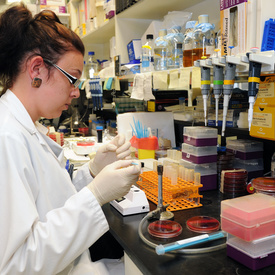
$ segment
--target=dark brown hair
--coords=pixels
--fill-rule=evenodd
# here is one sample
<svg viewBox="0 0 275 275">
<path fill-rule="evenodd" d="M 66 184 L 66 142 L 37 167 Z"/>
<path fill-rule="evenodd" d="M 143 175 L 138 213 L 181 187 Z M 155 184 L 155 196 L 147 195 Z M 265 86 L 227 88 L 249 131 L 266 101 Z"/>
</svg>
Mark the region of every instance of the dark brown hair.
<svg viewBox="0 0 275 275">
<path fill-rule="evenodd" d="M 11 6 L 0 15 L 0 83 L 3 87 L 3 93 L 12 86 L 21 69 L 25 59 L 35 55 L 39 55 L 54 62 L 58 61 L 62 54 L 71 50 L 77 50 L 84 56 L 85 49 L 83 43 L 77 34 L 62 24 L 54 12 L 47 10 L 45 10 L 37 14 L 33 18 L 32 14 L 23 3 Z"/>
</svg>

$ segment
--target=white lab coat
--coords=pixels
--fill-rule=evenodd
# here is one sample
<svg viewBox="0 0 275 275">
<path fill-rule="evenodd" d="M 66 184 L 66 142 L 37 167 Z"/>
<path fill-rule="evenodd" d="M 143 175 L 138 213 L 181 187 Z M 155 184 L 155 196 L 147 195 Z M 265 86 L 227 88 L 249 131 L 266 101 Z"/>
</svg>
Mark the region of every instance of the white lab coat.
<svg viewBox="0 0 275 275">
<path fill-rule="evenodd" d="M 92 180 L 87 167 L 83 167 L 73 184 L 65 167 L 62 148 L 45 135 L 46 128 L 38 123 L 34 124 L 26 110 L 19 100 L 9 89 L 0 99 L 0 237 L 0 274 L 14 275 L 19 274 L 38 274 L 42 275 L 65 274 L 99 274 L 97 264 L 90 261 L 88 249 L 93 243 L 109 229 L 108 224 L 100 206 L 90 190 L 85 186 Z"/>
</svg>

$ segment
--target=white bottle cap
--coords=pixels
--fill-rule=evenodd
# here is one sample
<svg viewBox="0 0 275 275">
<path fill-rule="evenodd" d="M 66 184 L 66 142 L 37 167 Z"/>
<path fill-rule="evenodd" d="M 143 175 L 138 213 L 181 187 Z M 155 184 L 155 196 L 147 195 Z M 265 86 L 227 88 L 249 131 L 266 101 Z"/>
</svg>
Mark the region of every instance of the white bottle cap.
<svg viewBox="0 0 275 275">
<path fill-rule="evenodd" d="M 202 14 L 204 15 L 200 15 L 198 18 L 199 22 L 199 24 L 204 23 L 208 23 L 209 21 L 209 16 L 206 14 Z"/>
</svg>

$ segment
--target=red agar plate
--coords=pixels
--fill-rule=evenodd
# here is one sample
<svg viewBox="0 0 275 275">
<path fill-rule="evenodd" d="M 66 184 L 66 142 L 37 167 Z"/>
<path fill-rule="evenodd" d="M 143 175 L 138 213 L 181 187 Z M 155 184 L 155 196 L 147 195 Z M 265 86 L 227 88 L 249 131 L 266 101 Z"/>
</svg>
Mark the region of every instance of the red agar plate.
<svg viewBox="0 0 275 275">
<path fill-rule="evenodd" d="M 186 225 L 187 223 L 187 228 L 191 230 L 192 231 L 200 233 L 211 233 L 211 232 L 219 230 L 220 225 L 219 221 L 212 217 L 206 216 L 196 216 L 187 220 Z"/>
<path fill-rule="evenodd" d="M 172 238 L 177 236 L 181 234 L 182 230 L 182 226 L 178 223 L 174 221 L 168 220 L 157 220 L 148 225 L 148 230 L 149 234 L 155 237 L 162 238 Z"/>
</svg>

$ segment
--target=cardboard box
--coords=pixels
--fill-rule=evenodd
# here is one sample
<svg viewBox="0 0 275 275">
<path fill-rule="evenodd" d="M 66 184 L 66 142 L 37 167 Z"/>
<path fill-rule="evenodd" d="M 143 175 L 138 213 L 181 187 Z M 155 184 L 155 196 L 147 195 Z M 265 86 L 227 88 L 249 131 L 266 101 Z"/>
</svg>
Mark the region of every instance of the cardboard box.
<svg viewBox="0 0 275 275">
<path fill-rule="evenodd" d="M 221 56 L 226 55 L 235 55 L 239 53 L 245 53 L 247 49 L 247 0 L 220 0 L 220 23 L 222 39 L 222 43 Z M 230 53 L 229 51 L 229 46 L 235 46 Z"/>
<path fill-rule="evenodd" d="M 141 39 L 133 39 L 128 43 L 127 48 L 129 59 L 130 62 L 137 61 L 139 61 L 141 56 L 141 50 L 142 48 L 141 43 Z"/>
</svg>

